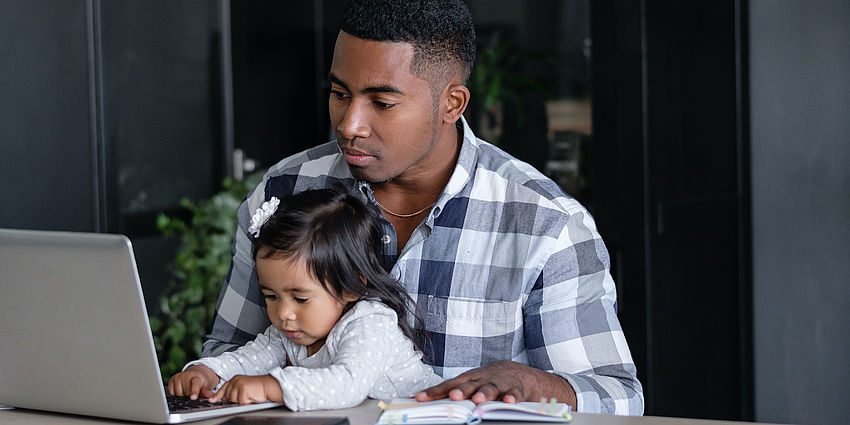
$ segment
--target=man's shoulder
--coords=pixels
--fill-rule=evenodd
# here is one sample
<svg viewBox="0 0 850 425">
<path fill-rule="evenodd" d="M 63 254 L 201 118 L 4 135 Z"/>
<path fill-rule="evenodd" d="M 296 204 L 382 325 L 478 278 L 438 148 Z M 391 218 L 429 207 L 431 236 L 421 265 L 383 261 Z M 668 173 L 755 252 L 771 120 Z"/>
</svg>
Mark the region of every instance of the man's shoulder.
<svg viewBox="0 0 850 425">
<path fill-rule="evenodd" d="M 251 192 L 243 203 L 238 214 L 240 223 L 250 219 L 249 211 L 253 211 L 271 196 L 282 197 L 310 189 L 328 188 L 340 182 L 349 182 L 353 179 L 347 166 L 341 155 L 338 145 L 335 140 L 314 147 L 285 158 L 269 168 L 258 185 Z"/>
<path fill-rule="evenodd" d="M 338 161 L 340 157 L 340 151 L 336 141 L 331 141 L 300 152 L 285 158 L 269 168 L 263 180 L 291 174 L 313 176 L 326 175 L 335 171 L 334 166 Z"/>
<path fill-rule="evenodd" d="M 491 201 L 510 203 L 522 203 L 533 204 L 569 214 L 579 211 L 584 211 L 584 207 L 574 198 L 567 193 L 551 179 L 529 164 L 514 157 L 497 146 L 479 140 L 479 152 L 474 175 L 475 183 L 470 194 L 474 198 L 489 197 Z"/>
</svg>

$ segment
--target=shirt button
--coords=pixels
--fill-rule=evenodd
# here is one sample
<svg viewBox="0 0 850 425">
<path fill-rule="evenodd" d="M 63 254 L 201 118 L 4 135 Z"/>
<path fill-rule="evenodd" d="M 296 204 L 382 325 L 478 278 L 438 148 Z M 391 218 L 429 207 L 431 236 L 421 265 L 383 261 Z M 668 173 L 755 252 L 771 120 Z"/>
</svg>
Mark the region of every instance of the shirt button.
<svg viewBox="0 0 850 425">
<path fill-rule="evenodd" d="M 382 236 L 381 240 L 383 244 L 388 244 L 392 241 L 391 240 L 390 236 L 385 234 L 385 235 Z"/>
</svg>

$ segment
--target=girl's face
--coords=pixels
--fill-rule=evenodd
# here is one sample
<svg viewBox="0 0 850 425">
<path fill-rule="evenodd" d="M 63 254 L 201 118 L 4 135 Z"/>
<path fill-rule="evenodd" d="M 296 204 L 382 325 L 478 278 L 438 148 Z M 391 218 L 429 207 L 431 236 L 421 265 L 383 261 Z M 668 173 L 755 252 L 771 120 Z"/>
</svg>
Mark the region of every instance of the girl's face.
<svg viewBox="0 0 850 425">
<path fill-rule="evenodd" d="M 260 288 L 266 304 L 268 316 L 272 324 L 296 344 L 306 346 L 308 355 L 312 355 L 322 347 L 328 334 L 341 316 L 346 303 L 356 300 L 354 296 L 348 295 L 341 301 L 328 292 L 308 269 L 304 260 L 291 260 L 284 258 L 261 258 L 265 251 L 261 249 L 256 260 L 256 265 Z"/>
</svg>

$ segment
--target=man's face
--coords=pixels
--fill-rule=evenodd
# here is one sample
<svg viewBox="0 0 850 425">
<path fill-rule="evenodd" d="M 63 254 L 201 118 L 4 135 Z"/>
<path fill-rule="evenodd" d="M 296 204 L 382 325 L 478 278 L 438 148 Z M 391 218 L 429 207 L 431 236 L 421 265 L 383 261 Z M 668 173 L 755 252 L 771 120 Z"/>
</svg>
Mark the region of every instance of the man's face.
<svg viewBox="0 0 850 425">
<path fill-rule="evenodd" d="M 329 104 L 330 117 L 337 139 L 352 173 L 356 178 L 373 183 L 381 183 L 398 177 L 414 179 L 431 169 L 436 161 L 444 162 L 447 158 L 434 158 L 434 147 L 438 141 L 438 119 L 428 82 L 410 73 L 410 64 L 413 57 L 413 47 L 406 43 L 384 42 L 364 40 L 340 31 L 336 44 L 329 77 L 331 85 Z"/>
</svg>

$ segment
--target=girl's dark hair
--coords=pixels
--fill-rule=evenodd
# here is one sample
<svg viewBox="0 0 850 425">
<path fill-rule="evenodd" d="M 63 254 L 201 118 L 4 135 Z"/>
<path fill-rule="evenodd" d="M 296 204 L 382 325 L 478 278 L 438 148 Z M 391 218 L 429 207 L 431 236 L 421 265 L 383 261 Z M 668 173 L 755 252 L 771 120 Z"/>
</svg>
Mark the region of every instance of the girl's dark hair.
<svg viewBox="0 0 850 425">
<path fill-rule="evenodd" d="M 418 349 L 422 350 L 422 321 L 413 308 L 413 301 L 399 282 L 383 269 L 378 259 L 381 249 L 383 232 L 379 223 L 376 210 L 370 207 L 356 194 L 342 187 L 330 189 L 307 190 L 281 199 L 277 210 L 261 228 L 259 237 L 253 239 L 253 255 L 256 259 L 259 252 L 263 258 L 285 258 L 291 260 L 303 260 L 322 286 L 339 300 L 345 293 L 356 294 L 361 299 L 379 300 L 397 313 L 399 327 Z M 345 312 L 354 304 L 348 304 Z M 411 317 L 414 327 L 409 323 Z M 366 280 L 365 286 L 361 276 Z"/>
</svg>

